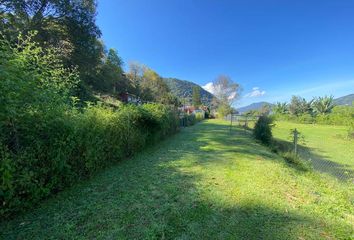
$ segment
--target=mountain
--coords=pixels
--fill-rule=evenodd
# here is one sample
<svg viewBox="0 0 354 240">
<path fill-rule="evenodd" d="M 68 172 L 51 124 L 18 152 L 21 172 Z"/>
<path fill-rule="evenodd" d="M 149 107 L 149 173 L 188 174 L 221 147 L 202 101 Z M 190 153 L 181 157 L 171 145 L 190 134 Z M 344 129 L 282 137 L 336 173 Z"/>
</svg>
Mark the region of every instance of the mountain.
<svg viewBox="0 0 354 240">
<path fill-rule="evenodd" d="M 240 113 L 244 113 L 247 112 L 251 110 L 258 110 L 263 109 L 261 108 L 265 105 L 271 105 L 271 106 L 273 105 L 267 102 L 256 102 L 258 103 L 253 103 L 249 105 L 235 109 Z"/>
<path fill-rule="evenodd" d="M 350 94 L 348 95 L 334 99 L 334 104 L 337 105 L 353 105 L 354 98 L 354 94 Z"/>
<path fill-rule="evenodd" d="M 200 86 L 192 82 L 184 80 L 182 80 L 174 78 L 164 78 L 164 80 L 167 84 L 172 92 L 173 93 L 182 100 L 186 100 L 186 104 L 191 104 L 192 102 L 192 88 L 196 86 L 200 89 L 201 100 L 204 105 L 211 105 L 212 100 L 214 96 L 214 95 L 209 92 L 205 90 Z"/>
</svg>

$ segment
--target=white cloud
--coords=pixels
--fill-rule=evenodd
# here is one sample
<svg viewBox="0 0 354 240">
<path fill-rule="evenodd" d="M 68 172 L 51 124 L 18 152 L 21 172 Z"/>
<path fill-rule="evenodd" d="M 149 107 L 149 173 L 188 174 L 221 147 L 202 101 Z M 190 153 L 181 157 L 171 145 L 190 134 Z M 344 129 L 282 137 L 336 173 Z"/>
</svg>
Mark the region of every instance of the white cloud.
<svg viewBox="0 0 354 240">
<path fill-rule="evenodd" d="M 216 92 L 214 91 L 214 87 L 212 82 L 210 82 L 208 83 L 203 86 L 202 87 L 202 88 L 211 93 L 212 93 Z"/>
<path fill-rule="evenodd" d="M 258 89 L 260 88 L 258 87 L 253 87 L 251 92 L 248 93 L 244 96 L 247 97 L 258 97 L 262 96 L 266 94 L 266 91 Z"/>
<path fill-rule="evenodd" d="M 233 94 L 232 92 L 228 98 L 230 100 L 234 99 L 236 96 L 236 92 L 233 92 Z"/>
</svg>

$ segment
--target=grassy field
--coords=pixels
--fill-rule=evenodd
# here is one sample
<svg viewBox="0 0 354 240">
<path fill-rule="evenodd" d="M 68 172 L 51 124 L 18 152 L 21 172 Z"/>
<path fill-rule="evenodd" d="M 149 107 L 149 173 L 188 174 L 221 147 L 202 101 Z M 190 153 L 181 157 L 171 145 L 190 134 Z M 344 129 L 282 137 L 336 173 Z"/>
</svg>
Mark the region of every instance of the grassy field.
<svg viewBox="0 0 354 240">
<path fill-rule="evenodd" d="M 39 206 L 7 222 L 0 222 L 0 238 L 9 239 L 350 239 L 354 237 L 354 186 L 339 184 L 331 178 L 324 177 L 312 172 L 303 172 L 289 166 L 281 158 L 255 142 L 247 131 L 235 127 L 230 134 L 228 122 L 209 120 L 183 130 L 178 134 L 143 152 L 105 171 L 88 181 L 84 182 L 56 195 Z"/>
<path fill-rule="evenodd" d="M 275 138 L 290 141 L 290 129 L 296 128 L 304 137 L 305 142 L 300 148 L 300 154 L 307 160 L 311 161 L 315 169 L 341 180 L 346 180 L 353 181 L 354 175 L 354 141 L 346 138 L 348 127 L 342 126 L 317 125 L 309 124 L 301 124 L 286 122 L 276 122 L 276 125 L 273 129 L 273 134 Z"/>
</svg>

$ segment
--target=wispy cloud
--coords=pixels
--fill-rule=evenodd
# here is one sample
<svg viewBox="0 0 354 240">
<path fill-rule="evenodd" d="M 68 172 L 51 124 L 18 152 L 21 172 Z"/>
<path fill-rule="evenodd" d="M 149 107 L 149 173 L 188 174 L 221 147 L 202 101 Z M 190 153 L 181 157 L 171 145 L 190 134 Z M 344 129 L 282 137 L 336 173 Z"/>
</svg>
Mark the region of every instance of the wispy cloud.
<svg viewBox="0 0 354 240">
<path fill-rule="evenodd" d="M 266 94 L 266 91 L 262 90 L 258 87 L 253 87 L 251 92 L 248 93 L 244 96 L 247 97 L 258 97 L 262 96 Z"/>
</svg>

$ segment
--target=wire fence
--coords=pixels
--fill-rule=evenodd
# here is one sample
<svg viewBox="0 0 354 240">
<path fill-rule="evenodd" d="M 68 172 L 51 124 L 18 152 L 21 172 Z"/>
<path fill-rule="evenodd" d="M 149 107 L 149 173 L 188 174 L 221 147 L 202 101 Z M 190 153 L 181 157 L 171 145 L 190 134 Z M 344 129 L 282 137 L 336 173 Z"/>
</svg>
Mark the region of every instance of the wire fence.
<svg viewBox="0 0 354 240">
<path fill-rule="evenodd" d="M 300 158 L 306 164 L 315 171 L 331 176 L 342 182 L 349 182 L 354 183 L 354 150 L 349 140 L 343 140 L 344 144 L 348 144 L 348 149 L 343 148 L 347 150 L 343 152 L 340 151 L 340 156 L 333 157 L 333 153 L 330 157 L 328 153 L 330 150 L 325 148 L 328 143 L 325 142 L 330 140 L 329 139 L 311 138 L 302 134 L 302 129 L 289 129 L 289 135 L 287 139 L 283 139 L 276 138 L 276 143 L 281 151 L 292 153 Z M 230 132 L 233 127 L 242 127 L 248 129 L 252 129 L 259 116 L 249 116 L 235 114 L 224 117 L 224 119 L 230 122 Z M 345 136 L 336 136 L 339 138 L 345 139 Z M 336 133 L 333 133 L 333 137 Z M 313 147 L 315 144 L 317 147 Z M 342 146 L 339 146 L 342 150 Z"/>
<path fill-rule="evenodd" d="M 247 128 L 251 128 L 253 127 L 255 122 L 258 120 L 259 116 L 250 116 L 238 114 L 229 114 L 224 118 L 225 120 L 230 122 L 230 127 L 235 126 L 242 126 Z"/>
</svg>

